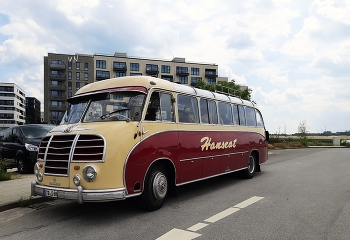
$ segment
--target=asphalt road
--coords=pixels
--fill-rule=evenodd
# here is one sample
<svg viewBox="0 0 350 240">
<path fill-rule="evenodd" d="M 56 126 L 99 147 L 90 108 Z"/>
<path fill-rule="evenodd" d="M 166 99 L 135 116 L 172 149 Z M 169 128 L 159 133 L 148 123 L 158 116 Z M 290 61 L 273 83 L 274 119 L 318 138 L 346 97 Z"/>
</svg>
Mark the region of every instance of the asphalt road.
<svg viewBox="0 0 350 240">
<path fill-rule="evenodd" d="M 153 212 L 144 212 L 138 208 L 135 199 L 130 199 L 125 201 L 104 203 L 92 203 L 80 205 L 74 202 L 57 200 L 25 208 L 17 208 L 0 213 L 0 239 L 138 239 L 283 239 L 350 239 L 350 177 L 349 164 L 350 149 L 323 148 L 310 149 L 272 150 L 268 162 L 262 166 L 262 172 L 257 174 L 253 179 L 247 180 L 240 179 L 237 174 L 233 174 L 183 186 L 179 190 L 179 198 L 170 198 L 160 210 Z"/>
</svg>

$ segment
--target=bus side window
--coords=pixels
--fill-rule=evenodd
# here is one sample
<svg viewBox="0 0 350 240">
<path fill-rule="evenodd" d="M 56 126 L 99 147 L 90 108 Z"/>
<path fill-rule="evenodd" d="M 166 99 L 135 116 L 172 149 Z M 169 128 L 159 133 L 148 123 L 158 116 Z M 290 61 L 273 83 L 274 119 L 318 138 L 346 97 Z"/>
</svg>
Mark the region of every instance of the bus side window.
<svg viewBox="0 0 350 240">
<path fill-rule="evenodd" d="M 178 110 L 179 122 L 188 123 L 197 123 L 199 122 L 198 111 L 198 102 L 196 98 L 194 97 L 182 95 L 178 95 L 178 100 L 177 102 L 178 106 Z"/>
<path fill-rule="evenodd" d="M 205 99 L 200 99 L 200 110 L 201 118 L 201 122 L 204 123 L 208 124 L 209 123 L 208 110 L 207 100 Z"/>
<path fill-rule="evenodd" d="M 244 107 L 240 105 L 238 105 L 239 116 L 240 122 L 239 120 L 239 124 L 245 126 L 246 124 L 246 119 Z"/>
<path fill-rule="evenodd" d="M 212 100 L 208 100 L 209 112 L 209 116 L 210 124 L 218 124 L 218 120 L 217 111 L 216 102 Z"/>
<path fill-rule="evenodd" d="M 160 103 L 161 111 L 161 117 L 162 121 L 169 121 L 174 122 L 174 113 L 173 106 L 172 95 L 167 93 L 161 93 Z"/>
<path fill-rule="evenodd" d="M 234 121 L 233 124 L 235 125 L 239 125 L 239 118 L 238 109 L 237 105 L 233 105 L 232 108 L 233 106 L 233 117 Z"/>
<path fill-rule="evenodd" d="M 256 126 L 256 114 L 254 108 L 248 107 L 246 107 L 246 115 L 247 125 L 250 126 Z"/>
<path fill-rule="evenodd" d="M 255 108 L 256 113 L 257 125 L 259 127 L 264 127 L 264 125 L 262 117 L 260 112 L 256 109 Z"/>
<path fill-rule="evenodd" d="M 231 109 L 230 104 L 221 102 L 218 103 L 219 117 L 219 123 L 222 124 L 227 125 L 231 125 L 232 123 L 232 113 Z"/>
</svg>

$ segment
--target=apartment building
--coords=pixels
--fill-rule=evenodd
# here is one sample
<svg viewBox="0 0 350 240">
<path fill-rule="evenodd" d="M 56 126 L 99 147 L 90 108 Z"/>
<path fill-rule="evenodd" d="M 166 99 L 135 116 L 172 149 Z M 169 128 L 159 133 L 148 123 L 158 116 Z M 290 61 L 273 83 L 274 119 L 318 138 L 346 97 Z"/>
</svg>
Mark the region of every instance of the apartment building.
<svg viewBox="0 0 350 240">
<path fill-rule="evenodd" d="M 25 98 L 26 102 L 25 108 L 26 112 L 26 124 L 39 124 L 42 122 L 41 119 L 41 102 L 37 99 L 34 97 L 27 97 Z"/>
<path fill-rule="evenodd" d="M 210 84 L 215 84 L 218 76 L 218 65 L 208 63 L 186 62 L 184 58 L 180 58 L 176 57 L 171 60 L 167 60 L 146 58 L 130 57 L 125 53 L 117 53 L 111 55 L 97 54 L 92 55 L 82 54 L 76 54 L 74 55 L 50 53 L 44 57 L 44 121 L 53 124 L 59 124 L 63 116 L 67 106 L 65 100 L 75 94 L 75 92 L 85 85 L 93 82 L 116 77 L 144 75 L 145 76 L 154 76 L 169 81 L 194 86 L 196 85 L 197 81 L 202 80 Z"/>
<path fill-rule="evenodd" d="M 21 125 L 25 124 L 25 92 L 19 87 L 14 83 L 0 83 L 0 129 L 5 129 L 17 125 Z"/>
</svg>

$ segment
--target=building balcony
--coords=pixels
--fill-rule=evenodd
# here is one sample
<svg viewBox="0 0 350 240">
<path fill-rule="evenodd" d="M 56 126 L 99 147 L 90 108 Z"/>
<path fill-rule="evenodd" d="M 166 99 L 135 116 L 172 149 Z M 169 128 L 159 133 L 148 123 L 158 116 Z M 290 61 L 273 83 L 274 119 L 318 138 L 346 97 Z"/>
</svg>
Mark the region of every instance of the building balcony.
<svg viewBox="0 0 350 240">
<path fill-rule="evenodd" d="M 176 74 L 178 76 L 184 77 L 189 76 L 189 72 L 187 71 L 177 71 Z"/>
<path fill-rule="evenodd" d="M 50 69 L 53 70 L 65 70 L 66 68 L 65 64 L 59 64 L 51 63 L 50 65 Z"/>
<path fill-rule="evenodd" d="M 53 100 L 66 100 L 66 95 L 50 95 L 50 99 Z"/>
<path fill-rule="evenodd" d="M 146 68 L 146 74 L 153 75 L 157 75 L 159 72 L 159 70 L 154 68 Z"/>
<path fill-rule="evenodd" d="M 66 85 L 51 84 L 50 87 L 51 90 L 66 90 Z"/>
<path fill-rule="evenodd" d="M 50 79 L 65 80 L 66 79 L 66 75 L 64 74 L 50 74 Z"/>
<path fill-rule="evenodd" d="M 96 78 L 96 80 L 103 80 L 111 78 L 108 76 L 101 76 L 97 75 Z"/>
<path fill-rule="evenodd" d="M 59 111 L 65 111 L 66 110 L 66 106 L 63 105 L 59 106 L 55 105 L 51 105 L 49 106 L 50 110 Z"/>
<path fill-rule="evenodd" d="M 217 76 L 216 71 L 205 71 L 205 77 L 210 78 L 214 78 L 218 77 L 218 74 Z"/>
<path fill-rule="evenodd" d="M 120 66 L 114 65 L 113 67 L 113 71 L 120 72 L 126 72 L 127 70 L 127 66 L 126 65 L 124 66 Z"/>
</svg>

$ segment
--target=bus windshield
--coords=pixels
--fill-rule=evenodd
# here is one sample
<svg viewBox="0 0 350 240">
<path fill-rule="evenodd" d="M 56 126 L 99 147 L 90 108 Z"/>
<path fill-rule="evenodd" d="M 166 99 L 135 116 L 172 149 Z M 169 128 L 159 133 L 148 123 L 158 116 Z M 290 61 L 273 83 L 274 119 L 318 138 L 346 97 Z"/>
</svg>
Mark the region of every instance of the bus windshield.
<svg viewBox="0 0 350 240">
<path fill-rule="evenodd" d="M 71 124 L 79 122 L 89 122 L 112 121 L 140 121 L 146 94 L 134 91 L 117 91 L 119 92 L 93 94 L 68 100 L 70 104 L 69 108 L 62 119 L 61 124 Z"/>
</svg>

